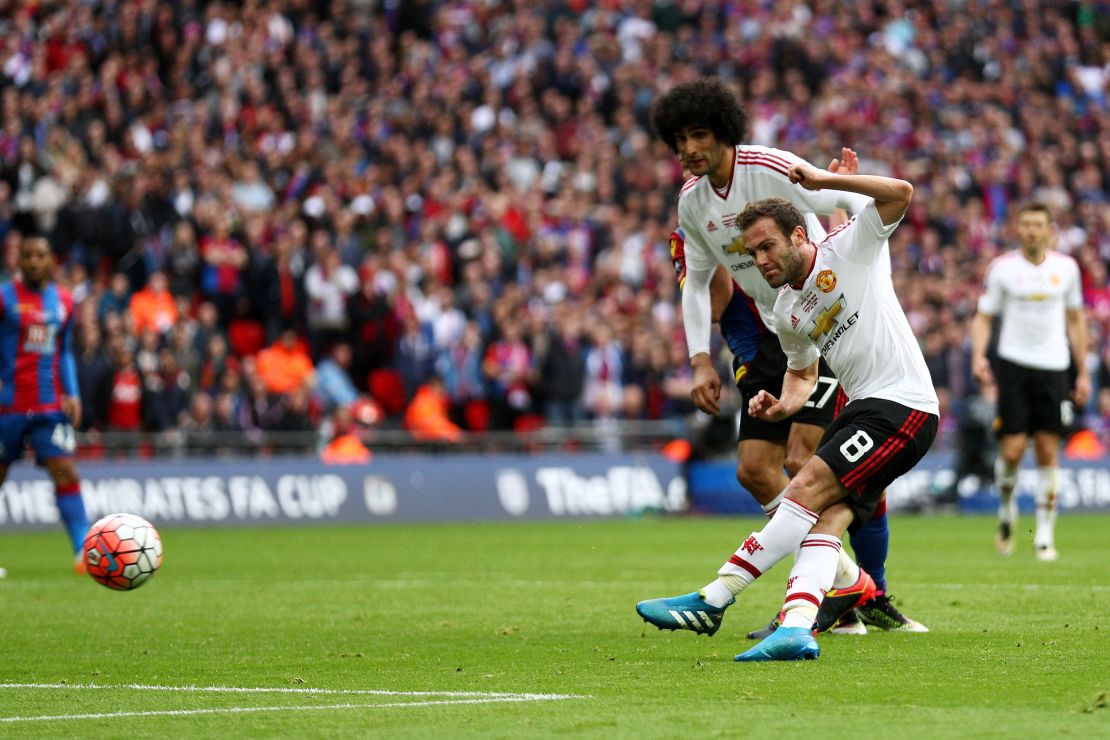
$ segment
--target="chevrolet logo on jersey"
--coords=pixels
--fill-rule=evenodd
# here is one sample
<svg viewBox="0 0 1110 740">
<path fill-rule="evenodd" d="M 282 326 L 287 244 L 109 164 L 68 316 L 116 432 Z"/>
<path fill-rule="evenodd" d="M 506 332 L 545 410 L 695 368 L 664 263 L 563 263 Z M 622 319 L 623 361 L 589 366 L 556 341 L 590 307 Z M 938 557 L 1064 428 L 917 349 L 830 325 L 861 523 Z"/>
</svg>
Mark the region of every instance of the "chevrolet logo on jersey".
<svg viewBox="0 0 1110 740">
<path fill-rule="evenodd" d="M 808 335 L 811 340 L 815 342 L 823 335 L 829 332 L 838 322 L 837 316 L 846 308 L 846 301 L 843 294 L 834 303 L 814 316 L 810 323 Z"/>
<path fill-rule="evenodd" d="M 744 245 L 744 240 L 742 236 L 737 236 L 732 242 L 724 246 L 723 250 L 725 254 L 748 254 L 748 251 Z"/>
</svg>

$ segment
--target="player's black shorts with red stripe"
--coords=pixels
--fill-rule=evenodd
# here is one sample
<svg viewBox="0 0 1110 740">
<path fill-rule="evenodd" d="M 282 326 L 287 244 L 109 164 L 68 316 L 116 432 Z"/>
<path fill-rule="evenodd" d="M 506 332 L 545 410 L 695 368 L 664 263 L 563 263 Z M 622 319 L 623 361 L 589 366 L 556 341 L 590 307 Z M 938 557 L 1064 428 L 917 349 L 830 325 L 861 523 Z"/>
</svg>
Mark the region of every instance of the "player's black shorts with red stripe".
<svg viewBox="0 0 1110 740">
<path fill-rule="evenodd" d="M 827 463 L 849 494 L 845 501 L 854 511 L 858 523 L 871 518 L 886 488 L 897 478 L 912 469 L 928 450 L 936 436 L 939 421 L 938 416 L 883 399 L 866 398 L 848 403 L 826 430 L 815 454 Z"/>
<path fill-rule="evenodd" d="M 1074 414 L 1070 397 L 1070 385 L 1067 370 L 1055 371 L 1027 367 L 999 358 L 995 369 L 998 391 L 998 403 L 999 433 L 1003 435 L 1014 434 L 1029 434 L 1040 431 L 1063 435 L 1072 424 Z"/>
<path fill-rule="evenodd" d="M 787 440 L 793 422 L 812 424 L 826 429 L 832 421 L 836 405 L 839 382 L 822 358 L 819 362 L 818 380 L 814 390 L 805 406 L 793 416 L 783 421 L 773 422 L 749 416 L 747 403 L 761 390 L 766 390 L 777 398 L 781 397 L 783 380 L 787 367 L 787 360 L 776 334 L 767 330 L 761 338 L 755 358 L 738 384 L 742 397 L 739 440 L 752 439 L 780 442 Z"/>
</svg>

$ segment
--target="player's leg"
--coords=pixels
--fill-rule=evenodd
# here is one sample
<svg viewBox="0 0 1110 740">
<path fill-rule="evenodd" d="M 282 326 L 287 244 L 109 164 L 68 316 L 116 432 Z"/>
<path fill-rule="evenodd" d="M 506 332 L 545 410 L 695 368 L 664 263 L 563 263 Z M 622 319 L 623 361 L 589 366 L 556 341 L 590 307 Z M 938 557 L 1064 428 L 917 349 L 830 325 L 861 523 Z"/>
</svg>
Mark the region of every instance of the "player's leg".
<svg viewBox="0 0 1110 740">
<path fill-rule="evenodd" d="M 1054 561 L 1058 557 L 1054 538 L 1057 510 L 1058 458 L 1060 436 L 1050 432 L 1038 431 L 1033 434 L 1034 450 L 1037 466 L 1037 476 L 1035 490 L 1035 524 L 1034 545 L 1036 557 L 1043 561 Z"/>
<path fill-rule="evenodd" d="M 89 528 L 89 522 L 81 494 L 80 479 L 73 456 L 75 445 L 75 433 L 68 421 L 61 413 L 39 416 L 32 425 L 29 435 L 36 458 L 47 471 L 54 485 L 56 502 L 75 556 L 75 568 L 79 573 L 84 572 L 84 563 L 81 554 L 84 540 Z"/>
<path fill-rule="evenodd" d="M 1026 445 L 1027 437 L 1025 433 L 1002 434 L 999 440 L 999 450 L 995 465 L 995 482 L 999 497 L 998 516 L 998 523 L 995 541 L 997 551 L 1004 556 L 1012 555 L 1015 547 L 1014 534 L 1017 528 L 1019 516 L 1016 493 L 1021 461 Z"/>
<path fill-rule="evenodd" d="M 815 659 L 819 654 L 819 647 L 814 637 L 813 626 L 823 594 L 830 589 L 837 569 L 838 555 L 842 547 L 841 536 L 853 517 L 852 510 L 841 501 L 826 508 L 815 526 L 803 540 L 796 560 L 787 581 L 783 624 L 754 647 L 734 658 L 738 662 L 782 660 Z"/>
<path fill-rule="evenodd" d="M 1035 491 L 1035 527 L 1034 544 L 1036 557 L 1044 562 L 1058 559 L 1054 536 L 1057 508 L 1058 461 L 1061 438 L 1074 419 L 1067 372 L 1039 371 L 1036 386 L 1031 399 L 1033 408 L 1031 422 L 1034 452 L 1037 468 Z"/>
<path fill-rule="evenodd" d="M 865 624 L 857 618 L 855 612 L 867 615 L 867 623 L 890 630 L 917 632 L 928 632 L 927 627 L 917 621 L 903 615 L 893 604 L 886 590 L 885 567 L 889 546 L 889 531 L 885 493 L 873 515 L 849 531 L 852 547 L 861 568 L 871 575 L 875 583 L 875 596 L 861 604 L 852 614 L 852 620 L 841 620 L 840 625 L 835 631 L 850 631 L 853 622 L 861 627 Z M 825 600 L 835 594 L 830 591 Z"/>
<path fill-rule="evenodd" d="M 791 483 L 787 496 L 771 524 L 793 505 L 822 508 L 822 527 L 808 533 L 796 569 L 812 569 L 809 581 L 788 581 L 788 599 L 798 603 L 796 614 L 788 614 L 781 629 L 750 650 L 736 657 L 737 661 L 780 660 L 816 657 L 817 647 L 807 638 L 806 616 L 815 608 L 809 599 L 821 592 L 822 584 L 831 581 L 834 568 L 833 552 L 839 545 L 839 536 L 848 522 L 866 520 L 872 516 L 881 499 L 883 490 L 899 476 L 908 471 L 924 456 L 935 437 L 938 425 L 936 416 L 889 401 L 877 399 L 864 399 L 853 404 L 832 423 L 812 460 Z M 839 487 L 840 503 L 830 502 L 827 497 L 829 481 Z M 851 516 L 845 519 L 844 508 L 850 508 Z"/>
<path fill-rule="evenodd" d="M 995 482 L 999 497 L 997 533 L 995 539 L 996 548 L 1001 555 L 1008 556 L 1014 552 L 1014 534 L 1017 528 L 1018 514 L 1016 491 L 1021 460 L 1023 456 L 1031 423 L 1031 395 L 1035 386 L 1027 369 L 1005 360 L 998 360 L 996 376 L 998 390 L 997 413 L 999 448 L 995 464 Z"/>
</svg>

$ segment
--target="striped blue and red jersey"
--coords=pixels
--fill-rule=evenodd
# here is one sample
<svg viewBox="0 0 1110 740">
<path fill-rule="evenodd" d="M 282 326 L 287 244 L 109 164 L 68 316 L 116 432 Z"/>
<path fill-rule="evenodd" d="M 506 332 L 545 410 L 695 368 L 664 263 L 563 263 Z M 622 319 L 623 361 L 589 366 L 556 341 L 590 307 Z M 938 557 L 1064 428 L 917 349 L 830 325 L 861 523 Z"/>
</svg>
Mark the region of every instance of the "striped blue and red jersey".
<svg viewBox="0 0 1110 740">
<path fill-rule="evenodd" d="M 76 366 L 72 345 L 73 321 L 73 299 L 69 292 L 51 281 L 38 290 L 32 289 L 19 279 L 0 284 L 0 401 L 0 413 L 43 413 L 61 410 L 61 396 L 79 396 Z"/>
</svg>

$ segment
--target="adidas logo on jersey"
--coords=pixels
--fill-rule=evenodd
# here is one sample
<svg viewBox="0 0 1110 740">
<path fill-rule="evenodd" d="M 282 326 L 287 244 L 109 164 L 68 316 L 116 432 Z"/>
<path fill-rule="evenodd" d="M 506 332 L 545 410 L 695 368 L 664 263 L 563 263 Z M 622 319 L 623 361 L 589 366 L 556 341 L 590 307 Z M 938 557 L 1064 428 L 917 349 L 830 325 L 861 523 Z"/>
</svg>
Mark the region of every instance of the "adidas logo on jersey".
<svg viewBox="0 0 1110 740">
<path fill-rule="evenodd" d="M 707 231 L 710 232 L 714 232 L 719 229 L 718 228 L 715 223 L 711 220 L 710 220 L 707 225 Z"/>
</svg>

